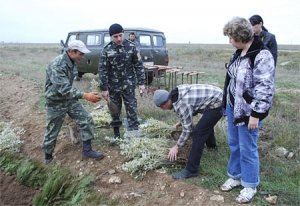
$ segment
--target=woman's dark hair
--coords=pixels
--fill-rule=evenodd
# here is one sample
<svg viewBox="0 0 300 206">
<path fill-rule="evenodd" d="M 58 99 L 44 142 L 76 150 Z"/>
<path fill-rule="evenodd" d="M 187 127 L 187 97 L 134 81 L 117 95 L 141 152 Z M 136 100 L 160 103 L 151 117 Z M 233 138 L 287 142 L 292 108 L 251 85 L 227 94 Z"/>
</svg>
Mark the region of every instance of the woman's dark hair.
<svg viewBox="0 0 300 206">
<path fill-rule="evenodd" d="M 264 24 L 262 17 L 259 15 L 254 15 L 250 17 L 249 20 L 252 26 L 262 23 L 262 28 L 263 30 L 268 32 L 269 31 L 265 28 L 263 24 Z"/>
</svg>

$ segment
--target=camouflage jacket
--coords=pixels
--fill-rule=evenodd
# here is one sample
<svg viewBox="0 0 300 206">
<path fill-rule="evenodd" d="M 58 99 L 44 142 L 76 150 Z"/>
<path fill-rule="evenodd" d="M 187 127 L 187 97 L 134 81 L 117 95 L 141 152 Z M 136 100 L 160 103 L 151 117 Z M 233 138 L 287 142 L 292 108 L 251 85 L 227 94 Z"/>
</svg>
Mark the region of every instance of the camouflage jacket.
<svg viewBox="0 0 300 206">
<path fill-rule="evenodd" d="M 72 87 L 74 78 L 77 73 L 77 68 L 75 63 L 71 60 L 66 52 L 58 56 L 53 60 L 49 64 L 46 70 L 45 94 L 46 102 L 53 101 L 60 101 L 74 99 L 82 98 L 83 93 L 77 89 Z"/>
<path fill-rule="evenodd" d="M 138 85 L 145 85 L 145 74 L 143 65 L 139 51 L 136 48 L 135 44 L 125 38 L 122 45 L 118 45 L 113 42 L 112 41 L 105 46 L 100 57 L 99 67 L 100 89 L 103 91 L 107 91 L 108 89 L 116 91 L 121 90 L 125 87 L 129 85 L 136 86 L 136 80 Z"/>
</svg>

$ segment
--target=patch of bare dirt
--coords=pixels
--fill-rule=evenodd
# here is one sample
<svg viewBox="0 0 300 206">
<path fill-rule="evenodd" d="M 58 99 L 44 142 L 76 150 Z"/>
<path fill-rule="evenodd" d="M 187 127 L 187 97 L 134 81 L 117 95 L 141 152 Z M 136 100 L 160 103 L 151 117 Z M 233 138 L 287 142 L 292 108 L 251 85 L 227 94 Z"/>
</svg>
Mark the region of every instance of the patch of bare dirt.
<svg viewBox="0 0 300 206">
<path fill-rule="evenodd" d="M 54 156 L 56 164 L 62 165 L 82 175 L 92 175 L 96 177 L 94 189 L 110 198 L 129 205 L 228 205 L 235 205 L 235 203 L 225 199 L 225 203 L 210 199 L 221 194 L 217 192 L 212 192 L 207 190 L 183 181 L 175 181 L 167 174 L 161 173 L 154 171 L 148 173 L 142 181 L 136 181 L 131 176 L 120 169 L 120 165 L 124 164 L 124 159 L 119 153 L 116 147 L 112 147 L 104 145 L 93 145 L 94 148 L 105 153 L 106 157 L 99 162 L 88 160 L 81 160 L 81 145 L 74 145 L 68 137 L 67 126 L 60 133 L 55 150 Z M 13 121 L 16 125 L 24 128 L 27 132 L 21 137 L 24 142 L 20 151 L 30 158 L 36 159 L 42 162 L 44 157 L 41 148 L 41 144 L 43 139 L 45 124 L 45 113 L 39 111 L 38 107 L 39 101 L 39 91 L 41 88 L 33 82 L 23 79 L 19 76 L 13 75 L 0 75 L 0 86 L 1 90 L 0 101 L 0 118 L 9 121 Z M 13 205 L 30 205 L 30 201 L 25 197 L 32 196 L 36 193 L 30 193 L 31 189 L 21 189 L 27 192 L 23 195 L 19 194 L 19 198 L 15 198 L 16 201 Z M 13 183 L 10 187 L 11 192 L 7 195 L 11 194 L 11 198 L 15 197 L 15 193 L 18 193 L 20 185 Z M 121 184 L 115 184 L 109 183 L 109 179 L 113 176 L 118 176 L 121 180 Z M 1 186 L 1 198 L 5 187 Z M 114 175 L 107 171 L 114 170 Z M 2 174 L 1 179 L 7 177 Z"/>
<path fill-rule="evenodd" d="M 25 206 L 32 205 L 32 199 L 38 192 L 39 194 L 39 190 L 34 188 L 28 187 L 18 184 L 16 180 L 16 176 L 8 174 L 9 173 L 0 172 L 0 205 L 3 206 Z"/>
</svg>

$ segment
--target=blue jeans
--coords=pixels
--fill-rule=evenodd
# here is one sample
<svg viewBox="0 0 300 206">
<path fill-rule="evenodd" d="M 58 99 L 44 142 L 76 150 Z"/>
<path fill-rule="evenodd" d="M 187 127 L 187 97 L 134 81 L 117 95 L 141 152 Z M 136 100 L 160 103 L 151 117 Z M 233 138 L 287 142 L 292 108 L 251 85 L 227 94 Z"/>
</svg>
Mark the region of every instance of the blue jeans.
<svg viewBox="0 0 300 206">
<path fill-rule="evenodd" d="M 257 142 L 259 135 L 259 129 L 249 130 L 247 124 L 239 126 L 234 125 L 233 122 L 234 118 L 233 113 L 233 107 L 227 105 L 226 110 L 228 125 L 228 143 L 230 150 L 230 155 L 228 163 L 228 176 L 234 179 L 241 180 L 242 187 L 250 187 L 254 188 L 260 183 L 259 170 L 260 164 L 258 151 Z"/>
</svg>

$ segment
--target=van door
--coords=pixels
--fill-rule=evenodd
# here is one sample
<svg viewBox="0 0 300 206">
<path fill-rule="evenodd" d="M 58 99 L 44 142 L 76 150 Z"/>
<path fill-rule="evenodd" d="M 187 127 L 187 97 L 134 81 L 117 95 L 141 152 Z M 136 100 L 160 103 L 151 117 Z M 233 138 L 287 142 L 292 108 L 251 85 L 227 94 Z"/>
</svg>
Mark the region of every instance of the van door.
<svg viewBox="0 0 300 206">
<path fill-rule="evenodd" d="M 167 48 L 166 50 L 166 42 L 165 37 L 159 34 L 154 34 L 152 35 L 143 33 L 138 36 L 140 44 L 140 51 L 144 64 L 153 65 L 168 65 L 169 60 Z"/>
<path fill-rule="evenodd" d="M 102 40 L 103 38 L 101 33 L 95 33 L 80 33 L 79 38 L 79 40 L 83 41 L 91 52 L 86 54 L 85 54 L 84 58 L 78 65 L 79 69 L 78 69 L 80 73 L 90 73 L 97 74 L 98 72 L 98 68 L 100 53 L 102 51 L 102 47 L 101 45 L 103 44 Z"/>
<path fill-rule="evenodd" d="M 67 38 L 66 45 L 71 41 L 76 39 L 81 41 L 84 42 L 87 47 L 91 52 L 86 54 L 85 55 L 83 59 L 78 65 L 78 76 L 81 77 L 85 73 L 90 73 L 97 74 L 98 72 L 98 66 L 100 53 L 102 50 L 103 40 L 103 36 L 101 33 L 97 32 L 88 32 L 90 33 L 84 32 L 80 32 L 76 33 L 70 33 Z"/>
<path fill-rule="evenodd" d="M 169 61 L 168 54 L 168 52 L 166 48 L 166 42 L 164 37 L 160 35 L 154 35 L 152 36 L 153 44 L 153 51 L 154 65 L 165 65 L 167 66 Z"/>
<path fill-rule="evenodd" d="M 151 36 L 148 34 L 139 34 L 138 36 L 140 45 L 139 46 L 140 51 L 142 58 L 143 63 L 146 64 L 150 65 L 154 65 L 154 59 L 152 45 Z"/>
</svg>

